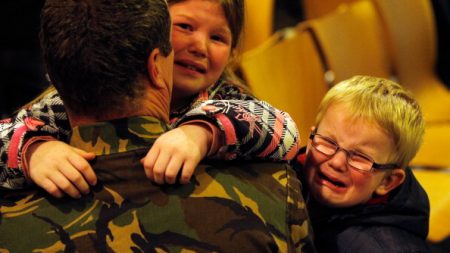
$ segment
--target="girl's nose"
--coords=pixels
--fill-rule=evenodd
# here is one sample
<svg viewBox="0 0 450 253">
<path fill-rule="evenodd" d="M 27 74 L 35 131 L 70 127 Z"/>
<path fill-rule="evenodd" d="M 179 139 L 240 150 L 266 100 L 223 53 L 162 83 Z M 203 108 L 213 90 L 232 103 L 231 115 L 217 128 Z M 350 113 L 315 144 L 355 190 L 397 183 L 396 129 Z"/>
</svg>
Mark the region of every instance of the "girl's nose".
<svg viewBox="0 0 450 253">
<path fill-rule="evenodd" d="M 207 41 L 206 36 L 200 33 L 197 33 L 192 36 L 192 40 L 188 48 L 188 51 L 194 55 L 198 57 L 206 57 L 207 55 Z"/>
</svg>

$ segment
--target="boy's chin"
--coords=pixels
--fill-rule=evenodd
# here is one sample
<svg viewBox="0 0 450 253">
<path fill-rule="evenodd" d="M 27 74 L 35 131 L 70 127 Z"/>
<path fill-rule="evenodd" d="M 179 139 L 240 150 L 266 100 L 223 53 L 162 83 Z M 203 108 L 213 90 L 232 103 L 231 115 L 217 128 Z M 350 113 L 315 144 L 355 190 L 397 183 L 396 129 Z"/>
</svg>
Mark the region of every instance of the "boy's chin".
<svg viewBox="0 0 450 253">
<path fill-rule="evenodd" d="M 322 205 L 332 208 L 346 208 L 357 205 L 359 203 L 351 203 L 348 201 L 338 199 L 337 197 L 325 196 L 322 194 L 314 194 L 315 193 L 312 194 L 316 201 Z"/>
</svg>

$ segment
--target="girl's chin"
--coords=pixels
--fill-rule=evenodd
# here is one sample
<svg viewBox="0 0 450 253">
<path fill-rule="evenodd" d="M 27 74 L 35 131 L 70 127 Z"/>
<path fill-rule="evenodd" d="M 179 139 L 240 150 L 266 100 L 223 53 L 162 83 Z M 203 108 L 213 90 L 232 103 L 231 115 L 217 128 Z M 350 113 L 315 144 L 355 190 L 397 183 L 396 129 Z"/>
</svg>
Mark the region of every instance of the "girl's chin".
<svg viewBox="0 0 450 253">
<path fill-rule="evenodd" d="M 201 79 L 181 78 L 175 78 L 174 76 L 173 84 L 174 88 L 174 92 L 176 92 L 184 96 L 187 96 L 196 94 L 208 88 L 210 86 L 205 84 L 205 80 Z"/>
<path fill-rule="evenodd" d="M 174 81 L 174 85 L 172 98 L 175 99 L 179 98 L 180 99 L 191 97 L 194 95 L 198 94 L 201 90 L 193 84 L 188 83 L 184 82 L 175 84 L 175 82 Z"/>
</svg>

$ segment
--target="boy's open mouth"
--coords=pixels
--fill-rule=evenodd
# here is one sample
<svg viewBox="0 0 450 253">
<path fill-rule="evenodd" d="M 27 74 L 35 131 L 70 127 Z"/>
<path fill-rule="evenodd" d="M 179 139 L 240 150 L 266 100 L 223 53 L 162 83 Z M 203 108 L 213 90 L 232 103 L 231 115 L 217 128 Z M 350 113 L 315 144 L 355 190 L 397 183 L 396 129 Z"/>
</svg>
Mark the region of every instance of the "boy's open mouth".
<svg viewBox="0 0 450 253">
<path fill-rule="evenodd" d="M 320 178 L 329 182 L 335 186 L 341 188 L 343 188 L 347 186 L 342 182 L 336 179 L 332 179 L 328 177 L 324 174 L 322 172 L 318 171 L 318 174 Z"/>
</svg>

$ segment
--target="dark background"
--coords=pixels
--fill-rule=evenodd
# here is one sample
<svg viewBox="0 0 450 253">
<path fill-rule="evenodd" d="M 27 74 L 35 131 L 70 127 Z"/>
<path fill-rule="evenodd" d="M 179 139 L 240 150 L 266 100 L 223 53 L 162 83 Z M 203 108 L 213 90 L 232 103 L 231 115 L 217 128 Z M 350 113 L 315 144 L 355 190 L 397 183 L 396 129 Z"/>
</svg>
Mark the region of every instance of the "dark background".
<svg viewBox="0 0 450 253">
<path fill-rule="evenodd" d="M 43 66 L 39 48 L 38 34 L 39 26 L 39 12 L 45 0 L 3 0 L 0 5 L 0 83 L 0 115 L 4 118 L 14 111 L 20 106 L 31 100 L 46 87 Z"/>
</svg>

